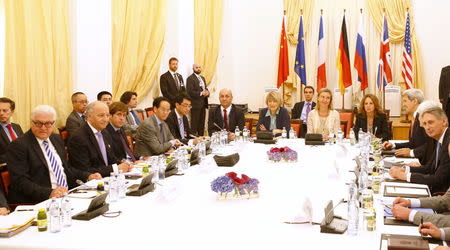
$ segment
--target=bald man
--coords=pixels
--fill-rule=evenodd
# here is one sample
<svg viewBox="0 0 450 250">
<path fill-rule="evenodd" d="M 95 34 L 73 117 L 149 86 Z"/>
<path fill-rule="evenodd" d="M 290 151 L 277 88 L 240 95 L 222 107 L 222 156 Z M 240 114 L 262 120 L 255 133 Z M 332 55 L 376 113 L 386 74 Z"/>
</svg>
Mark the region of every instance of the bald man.
<svg viewBox="0 0 450 250">
<path fill-rule="evenodd" d="M 186 83 L 187 92 L 190 97 L 192 101 L 191 118 L 191 130 L 199 136 L 203 136 L 205 127 L 205 118 L 206 110 L 208 107 L 208 98 L 210 95 L 209 91 L 206 86 L 206 81 L 204 77 L 200 75 L 202 69 L 199 64 L 193 64 L 193 73 L 187 78 Z"/>
<path fill-rule="evenodd" d="M 108 126 L 110 114 L 108 106 L 104 103 L 100 101 L 96 101 L 89 104 L 86 109 L 87 122 L 75 132 L 75 134 L 70 138 L 68 143 L 69 161 L 72 166 L 91 173 L 99 172 L 103 176 L 109 176 L 111 172 L 118 172 L 118 170 L 122 170 L 124 172 L 128 172 L 131 166 L 125 162 L 121 162 L 121 159 L 117 159 L 111 147 L 111 137 L 105 128 Z"/>
<path fill-rule="evenodd" d="M 215 108 L 210 110 L 209 114 L 208 129 L 209 135 L 222 129 L 229 131 L 229 139 L 234 140 L 234 135 L 233 131 L 235 130 L 236 126 L 238 126 L 240 130 L 243 130 L 245 124 L 245 120 L 243 111 L 239 108 L 232 104 L 233 97 L 232 93 L 230 89 L 222 89 L 219 93 L 219 97 L 220 105 Z"/>
</svg>

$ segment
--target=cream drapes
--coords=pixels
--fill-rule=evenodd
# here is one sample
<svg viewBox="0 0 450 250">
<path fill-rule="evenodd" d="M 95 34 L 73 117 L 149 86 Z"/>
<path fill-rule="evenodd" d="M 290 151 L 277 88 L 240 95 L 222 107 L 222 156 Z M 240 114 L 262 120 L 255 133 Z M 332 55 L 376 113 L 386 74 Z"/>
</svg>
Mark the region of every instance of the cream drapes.
<svg viewBox="0 0 450 250">
<path fill-rule="evenodd" d="M 202 73 L 206 80 L 206 84 L 209 85 L 213 78 L 216 71 L 216 68 L 219 51 L 219 47 L 222 31 L 223 7 L 223 0 L 194 0 L 194 59 L 196 63 L 202 66 Z"/>
<path fill-rule="evenodd" d="M 303 25 L 305 33 L 304 32 L 305 40 L 309 35 L 309 30 L 312 12 L 312 9 L 314 5 L 314 0 L 284 0 L 284 7 L 286 11 L 287 35 L 286 33 L 289 42 L 288 49 L 289 57 L 289 74 L 288 78 L 283 86 L 285 90 L 284 93 L 284 104 L 287 106 L 293 106 L 293 100 L 292 95 L 297 92 L 297 86 L 299 82 L 299 78 L 293 69 L 294 69 L 296 49 L 298 43 L 298 39 L 300 16 L 301 12 L 303 12 Z"/>
<path fill-rule="evenodd" d="M 424 90 L 424 87 L 422 79 L 422 65 L 419 45 L 415 34 L 414 15 L 412 11 L 412 0 L 366 0 L 370 15 L 377 29 L 381 32 L 382 24 L 383 9 L 385 8 L 389 30 L 389 39 L 391 43 L 398 44 L 398 43 L 403 44 L 404 40 L 406 12 L 408 8 L 410 9 L 411 32 L 412 54 L 414 78 L 413 82 L 415 87 Z M 405 87 L 404 79 L 399 78 L 403 88 Z"/>
<path fill-rule="evenodd" d="M 56 110 L 58 117 L 57 126 L 63 126 L 66 118 L 71 109 L 70 97 L 72 90 L 72 84 L 69 20 L 68 15 L 68 0 L 54 0 L 5 0 L 6 25 L 5 60 L 5 82 L 4 95 L 16 101 L 16 111 L 13 119 L 20 124 L 24 130 L 30 128 L 30 114 L 33 107 L 42 104 L 52 105 Z"/>
<path fill-rule="evenodd" d="M 159 74 L 161 59 L 163 54 L 166 23 L 166 0 L 139 1 L 129 0 L 113 0 L 112 5 L 112 36 L 113 80 L 112 93 L 115 100 L 119 99 L 121 94 L 126 91 L 133 91 L 137 92 L 139 96 L 145 96 L 153 89 L 153 97 L 159 96 Z"/>
</svg>

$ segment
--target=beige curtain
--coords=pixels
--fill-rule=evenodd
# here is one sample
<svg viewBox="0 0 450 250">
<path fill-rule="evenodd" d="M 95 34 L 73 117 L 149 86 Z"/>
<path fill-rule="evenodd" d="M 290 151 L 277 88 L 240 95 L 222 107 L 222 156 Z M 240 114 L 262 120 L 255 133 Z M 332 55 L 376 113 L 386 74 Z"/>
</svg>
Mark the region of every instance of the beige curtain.
<svg viewBox="0 0 450 250">
<path fill-rule="evenodd" d="M 288 48 L 289 46 L 288 54 L 289 52 L 289 71 L 290 73 L 287 80 L 283 86 L 285 90 L 284 93 L 284 100 L 286 106 L 293 106 L 293 100 L 296 99 L 292 97 L 297 93 L 297 85 L 299 82 L 299 78 L 293 69 L 295 61 L 296 49 L 298 43 L 298 39 L 299 25 L 301 12 L 303 12 L 303 24 L 305 40 L 309 35 L 310 22 L 312 13 L 312 9 L 314 5 L 314 0 L 284 0 L 284 6 L 286 13 L 287 36 L 289 43 Z M 309 48 L 305 46 L 305 52 Z"/>
<path fill-rule="evenodd" d="M 381 32 L 382 26 L 383 9 L 385 9 L 389 28 L 389 38 L 391 43 L 396 44 L 403 44 L 404 40 L 406 11 L 409 8 L 411 27 L 412 57 L 413 61 L 414 84 L 415 88 L 424 89 L 422 78 L 422 65 L 419 45 L 415 33 L 414 17 L 412 5 L 412 0 L 366 0 L 370 16 L 378 31 Z M 400 77 L 398 83 L 401 83 L 401 87 L 405 87 L 404 79 Z"/>
<path fill-rule="evenodd" d="M 51 105 L 56 109 L 58 116 L 57 126 L 63 126 L 66 118 L 71 109 L 70 97 L 72 92 L 71 81 L 72 77 L 71 72 L 70 37 L 67 0 L 32 0 L 5 0 L 6 25 L 5 60 L 5 82 L 4 95 L 16 101 L 16 111 L 13 119 L 20 124 L 24 130 L 30 128 L 30 113 L 32 108 L 41 104 Z"/>
<path fill-rule="evenodd" d="M 153 97 L 159 96 L 159 74 L 161 58 L 163 53 L 166 23 L 166 0 L 139 1 L 131 0 L 113 0 L 112 5 L 112 34 L 113 84 L 112 88 L 114 99 L 118 100 L 123 92 L 128 91 L 133 91 L 137 92 L 139 96 L 145 96 L 153 89 Z"/>
<path fill-rule="evenodd" d="M 194 59 L 196 63 L 202 66 L 202 73 L 206 80 L 207 85 L 210 84 L 216 72 L 216 68 L 219 51 L 219 45 L 222 31 L 223 7 L 223 0 L 194 0 Z"/>
</svg>

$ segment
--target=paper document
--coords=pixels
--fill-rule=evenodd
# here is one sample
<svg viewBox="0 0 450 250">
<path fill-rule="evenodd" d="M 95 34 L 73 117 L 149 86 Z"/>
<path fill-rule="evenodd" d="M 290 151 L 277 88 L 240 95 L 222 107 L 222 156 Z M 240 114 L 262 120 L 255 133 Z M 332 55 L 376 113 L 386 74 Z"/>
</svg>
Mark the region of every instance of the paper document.
<svg viewBox="0 0 450 250">
<path fill-rule="evenodd" d="M 427 189 L 419 188 L 400 187 L 398 187 L 400 186 L 387 186 L 386 188 L 386 192 L 390 194 L 402 194 L 417 195 L 421 195 L 428 196 L 428 191 Z"/>
<path fill-rule="evenodd" d="M 2 216 L 1 220 L 0 221 L 0 233 L 6 233 L 14 230 L 31 222 L 35 218 L 34 216 L 29 214 L 30 213 L 14 213 L 6 216 Z"/>
</svg>

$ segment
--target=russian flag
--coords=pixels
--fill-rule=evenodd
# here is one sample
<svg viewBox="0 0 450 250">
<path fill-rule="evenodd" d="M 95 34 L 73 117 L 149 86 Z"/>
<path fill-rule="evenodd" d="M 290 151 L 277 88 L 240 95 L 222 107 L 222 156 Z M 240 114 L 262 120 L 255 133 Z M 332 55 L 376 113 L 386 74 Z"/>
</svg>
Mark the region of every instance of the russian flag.
<svg viewBox="0 0 450 250">
<path fill-rule="evenodd" d="M 365 50 L 364 31 L 363 15 L 361 13 L 358 32 L 357 37 L 356 44 L 356 48 L 354 60 L 354 68 L 357 70 L 358 80 L 360 83 L 361 87 L 361 91 L 364 91 L 367 87 L 368 89 L 368 76 L 367 71 L 366 54 Z"/>
<path fill-rule="evenodd" d="M 325 54 L 325 42 L 324 38 L 323 19 L 321 14 L 320 21 L 319 31 L 318 44 L 318 58 L 317 79 L 317 91 L 318 91 L 322 88 L 326 88 L 327 86 L 326 73 L 326 68 L 325 59 L 326 55 Z"/>
</svg>

